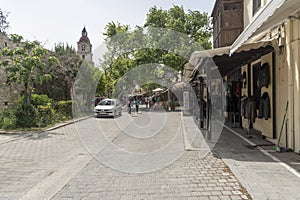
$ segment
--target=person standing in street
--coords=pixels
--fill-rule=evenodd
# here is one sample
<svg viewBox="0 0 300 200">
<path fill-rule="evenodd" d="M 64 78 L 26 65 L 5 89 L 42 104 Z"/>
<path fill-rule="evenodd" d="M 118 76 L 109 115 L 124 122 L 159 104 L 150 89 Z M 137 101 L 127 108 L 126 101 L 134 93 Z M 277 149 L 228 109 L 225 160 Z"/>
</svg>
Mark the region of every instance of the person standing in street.
<svg viewBox="0 0 300 200">
<path fill-rule="evenodd" d="M 140 100 L 136 97 L 135 96 L 134 104 L 136 107 L 136 112 L 138 115 L 139 109 Z"/>
<path fill-rule="evenodd" d="M 145 97 L 145 101 L 146 109 L 150 108 L 149 107 L 150 99 L 149 97 Z"/>
<path fill-rule="evenodd" d="M 131 114 L 131 100 L 132 99 L 128 98 L 127 103 L 128 113 Z"/>
</svg>

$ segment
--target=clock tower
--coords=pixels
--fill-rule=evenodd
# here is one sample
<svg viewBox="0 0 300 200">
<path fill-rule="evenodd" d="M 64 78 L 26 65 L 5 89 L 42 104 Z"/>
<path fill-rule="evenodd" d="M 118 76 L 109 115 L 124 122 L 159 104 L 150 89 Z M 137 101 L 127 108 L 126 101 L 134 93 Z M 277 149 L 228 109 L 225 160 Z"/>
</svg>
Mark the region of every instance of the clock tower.
<svg viewBox="0 0 300 200">
<path fill-rule="evenodd" d="M 92 46 L 89 39 L 87 35 L 88 35 L 85 26 L 82 31 L 82 35 L 77 43 L 77 54 L 83 59 L 90 61 L 92 61 Z"/>
</svg>

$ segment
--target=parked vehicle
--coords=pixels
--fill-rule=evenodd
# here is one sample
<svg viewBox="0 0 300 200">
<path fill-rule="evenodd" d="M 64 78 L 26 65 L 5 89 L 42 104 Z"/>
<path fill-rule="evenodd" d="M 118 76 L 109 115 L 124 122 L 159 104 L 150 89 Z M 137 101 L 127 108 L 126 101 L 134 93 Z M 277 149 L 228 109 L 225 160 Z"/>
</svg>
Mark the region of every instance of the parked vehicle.
<svg viewBox="0 0 300 200">
<path fill-rule="evenodd" d="M 96 106 L 94 110 L 96 117 L 105 116 L 110 116 L 114 117 L 118 115 L 122 115 L 122 107 L 120 103 L 117 99 L 105 99 L 101 101 L 100 102 L 97 106 Z"/>
<path fill-rule="evenodd" d="M 94 102 L 94 106 L 97 106 L 104 98 L 105 100 L 105 97 L 97 96 L 93 99 Z"/>
</svg>

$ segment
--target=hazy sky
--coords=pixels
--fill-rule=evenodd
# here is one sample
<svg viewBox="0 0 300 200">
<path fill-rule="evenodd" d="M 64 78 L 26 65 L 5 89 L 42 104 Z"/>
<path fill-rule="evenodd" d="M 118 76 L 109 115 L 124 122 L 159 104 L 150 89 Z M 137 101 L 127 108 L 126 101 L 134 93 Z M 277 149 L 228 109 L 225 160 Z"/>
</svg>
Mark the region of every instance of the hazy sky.
<svg viewBox="0 0 300 200">
<path fill-rule="evenodd" d="M 0 0 L 0 9 L 10 12 L 8 19 L 11 27 L 8 32 L 20 34 L 29 40 L 38 40 L 44 43 L 48 49 L 52 49 L 55 43 L 64 42 L 69 44 L 75 47 L 81 35 L 81 31 L 85 25 L 90 39 L 94 49 L 103 42 L 103 38 L 102 34 L 106 25 L 111 21 L 117 21 L 123 24 L 129 24 L 132 28 L 136 25 L 143 25 L 149 8 L 155 5 L 159 8 L 167 9 L 175 5 L 183 5 L 184 9 L 198 10 L 202 12 L 204 11 L 210 14 L 215 0 L 128 0 L 53 0 Z"/>
</svg>

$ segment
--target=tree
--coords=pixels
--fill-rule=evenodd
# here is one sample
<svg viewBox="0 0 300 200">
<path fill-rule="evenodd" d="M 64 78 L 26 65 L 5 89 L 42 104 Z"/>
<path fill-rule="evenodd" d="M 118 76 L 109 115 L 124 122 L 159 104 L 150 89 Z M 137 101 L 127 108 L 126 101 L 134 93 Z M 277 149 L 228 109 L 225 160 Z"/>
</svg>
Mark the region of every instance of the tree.
<svg viewBox="0 0 300 200">
<path fill-rule="evenodd" d="M 205 49 L 211 49 L 211 44 L 210 39 L 212 35 L 212 28 L 210 23 L 210 19 L 207 12 L 202 13 L 198 11 L 187 10 L 187 14 L 182 6 L 174 6 L 168 10 L 164 10 L 156 8 L 155 6 L 149 9 L 144 27 L 149 27 L 149 26 L 169 29 L 183 33 L 187 35 L 192 39 L 199 43 Z"/>
<path fill-rule="evenodd" d="M 129 33 L 129 26 L 118 23 L 111 22 L 106 26 L 105 39 L 108 51 L 101 62 L 106 77 L 109 91 L 113 89 L 122 76 L 131 69 L 137 66 L 145 65 L 144 74 L 151 74 L 146 67 L 153 66 L 146 64 L 153 63 L 163 64 L 172 68 L 177 71 L 182 71 L 185 64 L 193 51 L 198 50 L 211 48 L 211 44 L 210 39 L 212 35 L 212 31 L 210 25 L 210 20 L 208 14 L 189 10 L 185 12 L 182 6 L 174 6 L 167 10 L 160 9 L 154 6 L 150 8 L 143 27 L 137 26 Z M 159 74 L 158 78 L 162 76 Z"/>
<path fill-rule="evenodd" d="M 124 56 L 122 49 L 124 49 L 124 43 L 125 37 L 116 37 L 113 36 L 121 35 L 125 33 L 129 30 L 129 26 L 127 25 L 122 25 L 119 23 L 111 22 L 110 21 L 106 27 L 105 28 L 105 32 L 102 34 L 106 37 L 105 41 L 107 46 L 108 52 L 104 55 L 104 59 L 100 61 L 102 67 L 104 71 L 106 82 L 107 95 L 110 97 L 112 93 L 115 82 L 120 76 L 117 71 L 113 69 L 121 62 L 120 59 L 125 59 Z M 126 68 L 126 65 L 120 65 L 124 68 Z"/>
<path fill-rule="evenodd" d="M 51 98 L 56 101 L 65 100 L 71 100 L 71 91 L 78 71 L 82 63 L 82 61 L 77 54 L 75 49 L 67 44 L 60 43 L 55 45 L 53 55 L 59 59 L 59 64 L 52 66 L 47 67 L 44 72 L 51 75 L 52 79 L 45 83 L 36 86 L 36 92 L 39 93 L 46 94 Z"/>
<path fill-rule="evenodd" d="M 28 41 L 23 42 L 23 37 L 19 35 L 13 34 L 9 36 L 11 40 L 16 46 L 15 48 L 2 48 L 1 55 L 2 59 L 0 64 L 5 67 L 5 71 L 7 75 L 7 84 L 12 85 L 10 84 L 19 83 L 23 84 L 24 88 L 23 95 L 24 93 L 24 102 L 25 112 L 29 113 L 31 105 L 31 95 L 34 90 L 34 84 L 40 84 L 46 81 L 51 79 L 51 74 L 45 74 L 44 71 L 47 67 L 52 65 L 56 65 L 58 62 L 57 58 L 53 56 L 50 56 L 48 51 L 41 46 L 39 42 L 35 41 L 32 42 Z"/>
<path fill-rule="evenodd" d="M 9 21 L 8 23 L 7 19 L 9 15 L 9 12 L 3 11 L 2 11 L 0 7 L 0 33 L 2 33 L 6 34 L 9 27 Z"/>
</svg>

